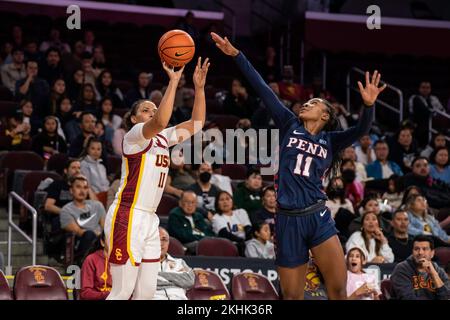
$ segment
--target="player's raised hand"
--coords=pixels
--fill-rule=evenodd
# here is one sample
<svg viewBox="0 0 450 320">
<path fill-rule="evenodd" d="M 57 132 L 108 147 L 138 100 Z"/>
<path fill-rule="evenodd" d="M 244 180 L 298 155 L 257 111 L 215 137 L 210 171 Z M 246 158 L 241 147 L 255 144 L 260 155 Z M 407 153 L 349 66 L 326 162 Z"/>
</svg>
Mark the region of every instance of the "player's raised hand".
<svg viewBox="0 0 450 320">
<path fill-rule="evenodd" d="M 359 80 L 358 85 L 360 92 L 363 101 L 366 106 L 372 106 L 375 102 L 379 94 L 385 89 L 387 85 L 385 84 L 378 88 L 380 81 L 381 75 L 376 69 L 373 74 L 371 80 L 369 72 L 365 72 L 365 88 Z"/>
<path fill-rule="evenodd" d="M 216 45 L 221 51 L 227 55 L 233 56 L 237 56 L 239 54 L 239 50 L 234 47 L 229 41 L 227 37 L 222 38 L 217 34 L 213 32 L 210 32 L 211 36 Z"/>
<path fill-rule="evenodd" d="M 173 67 L 169 67 L 163 60 L 162 64 L 164 69 L 168 75 L 170 80 L 177 81 L 177 82 L 179 81 L 184 70 L 184 67 L 186 66 L 181 67 L 178 71 L 175 71 Z"/>
<path fill-rule="evenodd" d="M 201 57 L 199 57 L 198 60 L 195 70 L 193 74 L 193 82 L 196 89 L 198 88 L 202 88 L 204 87 L 206 82 L 206 78 L 210 64 L 209 62 L 209 58 L 206 58 L 202 65 Z"/>
</svg>

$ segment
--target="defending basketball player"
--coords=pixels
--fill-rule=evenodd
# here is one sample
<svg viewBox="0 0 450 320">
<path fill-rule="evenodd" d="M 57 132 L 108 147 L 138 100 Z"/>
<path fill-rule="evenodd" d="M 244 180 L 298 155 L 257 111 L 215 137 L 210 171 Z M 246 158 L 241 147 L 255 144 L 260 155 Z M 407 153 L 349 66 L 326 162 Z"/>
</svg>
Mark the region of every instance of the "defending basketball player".
<svg viewBox="0 0 450 320">
<path fill-rule="evenodd" d="M 374 111 L 373 105 L 381 92 L 385 89 L 386 85 L 379 87 L 380 75 L 376 70 L 370 79 L 368 71 L 365 76 L 365 86 L 358 82 L 359 89 L 364 105 L 364 109 L 357 125 L 344 131 L 335 131 L 337 127 L 336 115 L 329 102 L 323 99 L 315 98 L 308 101 L 302 106 L 298 117 L 284 106 L 242 53 L 234 47 L 227 39 L 211 33 L 217 47 L 224 53 L 233 57 L 241 70 L 270 111 L 280 133 L 280 140 L 277 200 L 279 209 L 275 223 L 276 259 L 282 292 L 284 299 L 304 299 L 305 274 L 309 257 L 307 250 L 311 250 L 315 258 L 315 262 L 323 275 L 329 299 L 346 299 L 346 267 L 343 250 L 338 239 L 336 229 L 330 211 L 325 205 L 326 195 L 323 189 L 322 179 L 327 175 L 334 174 L 339 166 L 339 152 L 354 142 L 369 131 L 373 119 Z"/>
<path fill-rule="evenodd" d="M 106 217 L 105 226 L 106 237 L 109 241 L 109 261 L 111 265 L 112 287 L 108 300 L 126 300 L 131 297 L 136 300 L 151 299 L 156 291 L 157 274 L 159 269 L 160 245 L 158 226 L 160 221 L 155 213 L 162 196 L 166 181 L 170 162 L 169 151 L 170 147 L 187 139 L 200 130 L 204 125 L 206 108 L 204 87 L 209 66 L 208 57 L 203 63 L 199 57 L 193 76 L 193 80 L 195 88 L 195 99 L 191 119 L 178 125 L 166 129 L 172 113 L 176 89 L 184 67 L 177 71 L 172 70 L 163 62 L 163 66 L 170 79 L 166 92 L 158 109 L 150 100 L 140 100 L 133 104 L 127 122 L 129 130 L 123 139 L 122 173 L 120 187 Z"/>
</svg>

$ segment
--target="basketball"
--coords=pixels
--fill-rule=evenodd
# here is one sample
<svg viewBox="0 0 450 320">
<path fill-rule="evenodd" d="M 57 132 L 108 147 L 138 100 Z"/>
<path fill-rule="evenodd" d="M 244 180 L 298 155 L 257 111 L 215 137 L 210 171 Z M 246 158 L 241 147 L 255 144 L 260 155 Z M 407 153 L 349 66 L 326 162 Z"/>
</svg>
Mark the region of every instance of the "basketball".
<svg viewBox="0 0 450 320">
<path fill-rule="evenodd" d="M 189 34 L 184 31 L 175 29 L 167 32 L 160 38 L 158 45 L 158 52 L 160 57 L 164 62 L 170 66 L 175 67 L 181 67 L 191 61 L 194 56 L 195 52 L 195 44 L 192 38 Z"/>
</svg>

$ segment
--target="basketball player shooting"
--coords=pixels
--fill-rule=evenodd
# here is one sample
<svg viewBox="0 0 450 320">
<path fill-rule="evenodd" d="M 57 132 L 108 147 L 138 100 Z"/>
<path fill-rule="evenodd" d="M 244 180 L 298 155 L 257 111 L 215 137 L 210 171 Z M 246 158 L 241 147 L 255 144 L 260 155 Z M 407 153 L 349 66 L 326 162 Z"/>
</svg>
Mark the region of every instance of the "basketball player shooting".
<svg viewBox="0 0 450 320">
<path fill-rule="evenodd" d="M 106 237 L 109 241 L 109 261 L 111 265 L 112 287 L 108 300 L 128 300 L 131 296 L 135 300 L 152 299 L 156 290 L 157 274 L 160 267 L 159 256 L 160 258 L 159 219 L 155 212 L 160 202 L 165 185 L 170 163 L 169 147 L 182 142 L 189 138 L 203 127 L 205 120 L 206 107 L 204 87 L 209 66 L 210 66 L 208 57 L 203 63 L 199 57 L 193 76 L 193 81 L 195 88 L 195 99 L 191 119 L 173 127 L 166 128 L 172 115 L 176 89 L 184 68 L 177 71 L 170 68 L 163 61 L 163 67 L 170 79 L 167 89 L 159 107 L 149 100 L 140 100 L 134 103 L 130 111 L 130 116 L 126 119 L 129 130 L 123 140 L 123 154 L 120 186 L 113 203 L 108 211 L 105 223 L 105 231 Z"/>
<path fill-rule="evenodd" d="M 269 110 L 280 133 L 280 141 L 277 200 L 279 210 L 275 218 L 276 261 L 282 291 L 283 299 L 304 299 L 305 275 L 309 258 L 308 251 L 312 251 L 316 263 L 324 277 L 329 299 L 346 299 L 346 268 L 343 250 L 338 239 L 334 221 L 329 210 L 325 205 L 327 197 L 323 189 L 323 178 L 328 175 L 335 175 L 339 167 L 340 151 L 354 143 L 358 138 L 368 133 L 374 116 L 374 104 L 379 94 L 385 89 L 386 85 L 379 87 L 381 75 L 375 70 L 371 78 L 367 71 L 365 75 L 365 86 L 359 81 L 358 86 L 364 105 L 364 109 L 357 125 L 344 131 L 337 131 L 337 121 L 335 112 L 330 103 L 324 99 L 314 98 L 306 102 L 300 110 L 298 117 L 281 102 L 246 58 L 243 53 L 234 47 L 227 39 L 211 32 L 212 39 L 223 53 L 232 56 L 240 69 Z"/>
</svg>

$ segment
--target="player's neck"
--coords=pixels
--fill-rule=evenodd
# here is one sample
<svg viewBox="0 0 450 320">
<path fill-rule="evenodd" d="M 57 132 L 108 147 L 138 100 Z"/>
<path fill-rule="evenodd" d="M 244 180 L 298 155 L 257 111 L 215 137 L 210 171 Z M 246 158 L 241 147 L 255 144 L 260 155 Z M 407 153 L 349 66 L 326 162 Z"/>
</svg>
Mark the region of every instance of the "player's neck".
<svg viewBox="0 0 450 320">
<path fill-rule="evenodd" d="M 304 123 L 304 127 L 307 132 L 312 135 L 317 135 L 322 129 L 322 125 L 317 121 L 305 121 Z"/>
</svg>

